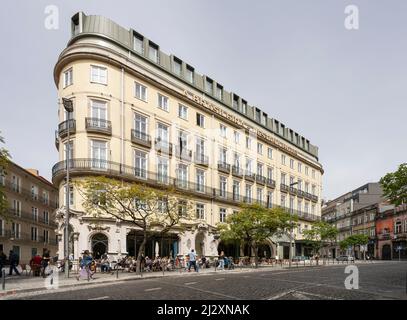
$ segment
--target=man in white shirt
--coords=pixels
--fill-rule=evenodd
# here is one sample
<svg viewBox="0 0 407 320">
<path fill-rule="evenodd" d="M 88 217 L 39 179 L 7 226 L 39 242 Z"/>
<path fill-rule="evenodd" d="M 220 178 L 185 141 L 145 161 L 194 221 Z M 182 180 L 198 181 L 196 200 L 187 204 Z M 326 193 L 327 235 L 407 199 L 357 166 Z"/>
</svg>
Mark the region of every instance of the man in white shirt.
<svg viewBox="0 0 407 320">
<path fill-rule="evenodd" d="M 196 259 L 196 255 L 194 251 L 194 250 L 193 248 L 189 254 L 189 264 L 188 271 L 189 273 L 192 265 L 194 266 L 194 269 L 197 273 Z"/>
</svg>

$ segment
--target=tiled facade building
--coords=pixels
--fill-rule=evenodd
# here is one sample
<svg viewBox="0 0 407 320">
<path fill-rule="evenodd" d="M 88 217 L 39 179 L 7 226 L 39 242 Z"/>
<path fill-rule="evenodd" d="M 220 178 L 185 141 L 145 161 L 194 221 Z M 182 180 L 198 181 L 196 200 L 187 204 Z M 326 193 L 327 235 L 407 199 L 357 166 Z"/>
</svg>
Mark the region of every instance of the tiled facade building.
<svg viewBox="0 0 407 320">
<path fill-rule="evenodd" d="M 405 204 L 397 207 L 381 211 L 377 216 L 376 224 L 377 244 L 377 255 L 378 259 L 387 260 L 407 260 L 407 205 Z"/>
<path fill-rule="evenodd" d="M 127 30 L 106 18 L 78 13 L 72 19 L 72 36 L 67 47 L 61 54 L 55 67 L 54 76 L 60 99 L 67 98 L 73 100 L 74 110 L 72 118 L 68 119 L 61 102 L 59 109 L 59 126 L 56 138 L 60 161 L 53 167 L 53 181 L 59 188 L 61 207 L 58 214 L 59 232 L 63 236 L 63 223 L 66 167 L 65 154 L 68 129 L 71 135 L 70 151 L 72 180 L 91 175 L 105 175 L 126 181 L 146 183 L 152 186 L 167 184 L 175 185 L 178 191 L 193 201 L 196 214 L 194 226 L 182 233 L 172 233 L 164 239 L 152 239 L 147 248 L 147 256 L 184 253 L 195 247 L 199 255 L 216 256 L 221 245 L 216 235 L 216 225 L 238 209 L 242 202 L 259 202 L 267 206 L 281 205 L 300 217 L 300 225 L 295 232 L 298 254 L 303 253 L 302 230 L 321 217 L 321 190 L 323 169 L 318 159 L 318 148 L 307 139 L 249 103 L 236 93 L 226 91 L 223 86 L 213 78 L 197 73 L 193 66 L 173 55 L 165 54 L 158 45 L 133 30 Z M 102 225 L 84 210 L 78 190 L 71 188 L 71 228 L 70 250 L 76 258 L 84 249 L 112 254 L 136 254 L 139 243 L 138 232 L 130 225 L 106 219 Z M 266 255 L 288 256 L 287 239 L 273 239 L 268 245 Z M 236 249 L 225 248 L 231 256 L 242 254 Z M 59 250 L 63 252 L 63 241 Z"/>
<path fill-rule="evenodd" d="M 39 175 L 38 171 L 30 169 L 24 169 L 11 161 L 5 170 L 5 174 L 0 174 L 0 186 L 4 189 L 9 206 L 9 208 L 5 215 L 0 217 L 0 249 L 7 255 L 11 249 L 20 256 L 20 263 L 28 263 L 33 255 L 38 254 L 42 255 L 45 248 L 50 250 L 51 255 L 56 256 L 58 251 L 56 232 L 57 226 L 55 222 L 55 211 L 58 206 L 59 195 L 57 189 L 48 181 Z"/>
<path fill-rule="evenodd" d="M 369 183 L 328 202 L 322 208 L 322 220 L 331 223 L 338 229 L 339 233 L 337 239 L 337 244 L 351 235 L 362 233 L 368 235 L 370 239 L 366 252 L 369 256 L 376 256 L 375 247 L 375 225 L 376 213 L 381 206 L 380 204 L 383 199 L 382 190 L 379 183 Z M 339 246 L 337 245 L 331 249 L 331 257 L 335 257 L 343 253 Z M 353 254 L 357 257 L 363 257 L 360 248 L 356 248 L 356 252 L 347 252 Z"/>
</svg>

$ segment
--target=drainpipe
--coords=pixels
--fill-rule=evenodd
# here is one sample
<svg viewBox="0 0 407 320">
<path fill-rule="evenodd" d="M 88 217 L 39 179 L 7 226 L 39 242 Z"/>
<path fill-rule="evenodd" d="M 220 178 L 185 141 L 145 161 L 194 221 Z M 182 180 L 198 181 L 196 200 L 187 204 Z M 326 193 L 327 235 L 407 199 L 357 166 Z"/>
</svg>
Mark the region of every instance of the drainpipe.
<svg viewBox="0 0 407 320">
<path fill-rule="evenodd" d="M 121 71 L 121 158 L 120 160 L 121 166 L 124 166 L 124 159 L 125 155 L 124 146 L 124 69 L 122 66 Z"/>
</svg>

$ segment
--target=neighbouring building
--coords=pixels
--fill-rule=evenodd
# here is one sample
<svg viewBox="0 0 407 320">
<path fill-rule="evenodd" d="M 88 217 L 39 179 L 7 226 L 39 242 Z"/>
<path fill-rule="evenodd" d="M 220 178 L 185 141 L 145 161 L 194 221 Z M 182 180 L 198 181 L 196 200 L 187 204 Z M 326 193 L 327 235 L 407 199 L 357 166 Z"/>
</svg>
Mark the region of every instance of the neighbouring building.
<svg viewBox="0 0 407 320">
<path fill-rule="evenodd" d="M 19 255 L 21 263 L 28 263 L 33 255 L 38 254 L 42 255 L 44 248 L 49 249 L 52 255 L 56 255 L 58 250 L 56 233 L 57 225 L 55 221 L 55 211 L 58 206 L 59 195 L 58 190 L 51 183 L 41 176 L 37 170 L 29 169 L 24 169 L 11 161 L 5 170 L 0 173 L 0 186 L 4 190 L 9 205 L 9 209 L 5 215 L 0 216 L 0 249 L 7 255 L 11 249 Z"/>
<path fill-rule="evenodd" d="M 387 208 L 387 210 L 382 210 L 377 216 L 376 224 L 377 244 L 377 258 L 384 260 L 399 260 L 407 260 L 407 205 L 405 204 L 391 208 Z"/>
<path fill-rule="evenodd" d="M 295 232 L 296 254 L 305 254 L 307 249 L 302 238 L 302 230 L 309 228 L 312 222 L 321 219 L 321 190 L 323 169 L 318 158 L 318 149 L 309 140 L 248 102 L 236 93 L 226 91 L 223 85 L 211 77 L 197 73 L 192 65 L 173 55 L 168 55 L 161 50 L 159 45 L 133 30 L 124 29 L 107 18 L 76 13 L 72 19 L 72 36 L 56 63 L 54 76 L 59 98 L 59 127 L 56 133 L 56 140 L 60 161 L 53 168 L 53 182 L 59 187 L 60 207 L 57 214 L 60 235 L 59 250 L 62 255 L 66 188 L 65 183 L 66 167 L 65 156 L 67 148 L 71 157 L 70 170 L 74 181 L 90 175 L 105 175 L 121 180 L 147 184 L 151 186 L 175 185 L 181 198 L 187 198 L 193 201 L 197 219 L 183 232 L 174 231 L 163 238 L 152 236 L 146 249 L 147 256 L 185 254 L 192 248 L 207 256 L 217 256 L 220 249 L 233 256 L 251 255 L 244 248 L 222 244 L 217 236 L 216 225 L 238 209 L 242 202 L 258 202 L 270 206 L 278 205 L 287 208 L 301 219 Z M 125 254 L 136 255 L 141 240 L 139 231 L 131 225 L 109 219 L 98 220 L 84 210 L 79 191 L 72 187 L 70 191 L 70 251 L 76 259 L 84 249 L 112 255 Z M 261 256 L 278 256 L 288 258 L 289 246 L 287 238 L 273 239 L 258 251 Z M 69 119 L 62 104 L 62 98 L 72 99 L 74 106 L 73 117 Z M 68 129 L 71 136 L 69 145 L 67 138 Z"/>
<path fill-rule="evenodd" d="M 330 249 L 331 256 L 335 257 L 343 253 L 338 244 L 341 241 L 353 234 L 363 233 L 369 236 L 369 242 L 365 252 L 370 256 L 376 256 L 375 247 L 376 236 L 375 233 L 375 224 L 376 214 L 382 206 L 383 199 L 383 195 L 381 187 L 379 183 L 368 183 L 333 200 L 326 202 L 322 208 L 322 220 L 333 224 L 338 230 L 337 244 Z M 363 253 L 360 248 L 356 248 L 352 254 L 359 258 L 363 258 Z M 350 254 L 352 252 L 346 252 Z"/>
</svg>

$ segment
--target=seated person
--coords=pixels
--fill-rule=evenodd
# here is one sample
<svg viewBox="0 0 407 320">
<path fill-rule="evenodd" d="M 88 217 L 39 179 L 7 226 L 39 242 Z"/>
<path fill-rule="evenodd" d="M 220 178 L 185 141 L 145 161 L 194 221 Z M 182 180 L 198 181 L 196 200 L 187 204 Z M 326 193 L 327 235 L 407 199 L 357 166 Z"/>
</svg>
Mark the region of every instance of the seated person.
<svg viewBox="0 0 407 320">
<path fill-rule="evenodd" d="M 103 255 L 101 261 L 100 265 L 101 267 L 101 271 L 102 273 L 106 272 L 110 272 L 110 262 L 107 256 L 108 255 Z"/>
<path fill-rule="evenodd" d="M 30 261 L 30 266 L 33 272 L 34 277 L 35 276 L 39 276 L 40 275 L 41 267 L 42 257 L 38 254 L 37 253 Z"/>
</svg>

